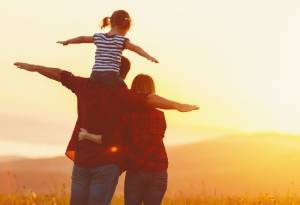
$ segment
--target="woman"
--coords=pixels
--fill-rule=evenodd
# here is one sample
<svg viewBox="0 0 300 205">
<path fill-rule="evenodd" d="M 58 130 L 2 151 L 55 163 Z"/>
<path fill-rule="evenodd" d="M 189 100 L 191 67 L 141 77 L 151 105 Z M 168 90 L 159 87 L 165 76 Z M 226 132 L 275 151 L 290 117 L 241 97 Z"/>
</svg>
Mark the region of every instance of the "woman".
<svg viewBox="0 0 300 205">
<path fill-rule="evenodd" d="M 167 173 L 168 161 L 163 139 L 166 129 L 166 123 L 164 114 L 162 111 L 152 108 L 148 108 L 142 110 L 130 112 L 126 117 L 127 123 L 124 123 L 128 139 L 127 142 L 127 170 L 125 180 L 125 205 L 160 205 L 167 188 L 167 183 L 168 175 Z M 155 94 L 155 85 L 153 79 L 147 75 L 141 74 L 136 76 L 132 83 L 131 90 L 132 92 L 150 95 Z"/>
<path fill-rule="evenodd" d="M 125 156 L 125 166 L 127 170 L 125 180 L 125 205 L 160 205 L 167 188 L 168 173 L 167 173 L 168 161 L 163 139 L 166 129 L 166 123 L 164 113 L 157 109 L 148 107 L 137 111 L 132 111 L 123 116 L 121 126 L 116 131 L 116 135 L 125 135 L 125 145 L 126 149 Z M 148 75 L 140 74 L 134 78 L 131 88 L 131 91 L 139 94 L 147 95 L 151 95 L 155 94 L 155 85 L 153 79 Z M 87 139 L 99 144 L 102 144 L 101 135 L 96 135 L 89 133 L 86 130 L 82 129 L 79 135 L 79 140 Z"/>
</svg>

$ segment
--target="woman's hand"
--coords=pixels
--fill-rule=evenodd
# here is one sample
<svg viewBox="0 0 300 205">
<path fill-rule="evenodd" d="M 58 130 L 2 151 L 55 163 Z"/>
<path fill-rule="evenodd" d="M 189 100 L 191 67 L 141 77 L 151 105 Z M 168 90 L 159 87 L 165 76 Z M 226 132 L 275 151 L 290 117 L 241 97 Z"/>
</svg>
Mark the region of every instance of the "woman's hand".
<svg viewBox="0 0 300 205">
<path fill-rule="evenodd" d="M 81 141 L 87 139 L 87 137 L 88 133 L 86 129 L 82 128 L 80 128 L 80 131 L 78 136 L 78 140 Z"/>
<path fill-rule="evenodd" d="M 189 112 L 195 110 L 199 110 L 199 107 L 196 105 L 182 104 L 178 104 L 177 106 L 176 104 L 176 109 L 180 112 Z"/>
<path fill-rule="evenodd" d="M 89 133 L 86 129 L 82 128 L 80 128 L 80 131 L 78 136 L 78 140 L 80 141 L 84 140 L 88 140 L 98 144 L 102 144 L 102 135 L 98 135 Z"/>
<path fill-rule="evenodd" d="M 55 43 L 62 44 L 64 46 L 68 45 L 69 44 L 68 41 L 58 41 Z"/>
</svg>

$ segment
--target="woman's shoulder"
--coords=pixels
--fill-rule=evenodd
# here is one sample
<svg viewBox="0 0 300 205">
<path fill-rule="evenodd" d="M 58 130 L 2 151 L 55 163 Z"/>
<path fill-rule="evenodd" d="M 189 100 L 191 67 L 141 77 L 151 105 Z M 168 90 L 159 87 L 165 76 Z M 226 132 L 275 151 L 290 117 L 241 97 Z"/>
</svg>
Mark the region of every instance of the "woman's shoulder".
<svg viewBox="0 0 300 205">
<path fill-rule="evenodd" d="M 156 108 L 149 108 L 146 110 L 146 114 L 147 113 L 152 116 L 160 118 L 164 118 L 165 116 L 163 111 Z"/>
<path fill-rule="evenodd" d="M 164 115 L 164 112 L 162 110 L 155 108 L 153 108 L 153 111 L 157 113 L 157 114 Z"/>
</svg>

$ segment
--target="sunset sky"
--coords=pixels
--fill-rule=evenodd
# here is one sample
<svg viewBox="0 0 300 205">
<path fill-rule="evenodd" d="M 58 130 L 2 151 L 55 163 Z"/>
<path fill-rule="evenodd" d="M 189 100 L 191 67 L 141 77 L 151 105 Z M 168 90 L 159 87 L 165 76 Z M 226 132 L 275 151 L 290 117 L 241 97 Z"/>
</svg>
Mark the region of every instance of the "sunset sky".
<svg viewBox="0 0 300 205">
<path fill-rule="evenodd" d="M 76 97 L 58 83 L 47 79 L 41 76 L 16 69 L 12 64 L 16 61 L 21 61 L 66 69 L 78 75 L 89 76 L 94 58 L 95 45 L 73 45 L 62 47 L 54 42 L 82 35 L 92 35 L 99 30 L 99 23 L 102 18 L 110 15 L 115 9 L 126 9 L 133 19 L 133 25 L 128 35 L 131 41 L 143 47 L 159 60 L 160 64 L 154 64 L 133 53 L 127 51 L 123 52 L 132 61 L 132 70 L 126 82 L 130 85 L 132 78 L 139 73 L 151 74 L 156 82 L 158 94 L 175 100 L 200 105 L 200 111 L 189 113 L 180 113 L 173 111 L 165 111 L 169 125 L 166 140 L 168 145 L 188 143 L 212 137 L 244 132 L 263 132 L 267 131 L 300 134 L 300 95 L 297 90 L 300 86 L 299 74 L 300 64 L 299 58 L 300 50 L 300 0 L 210 0 L 162 1 L 158 0 L 146 1 L 137 0 L 123 1 L 114 0 L 106 1 L 93 0 L 83 1 L 61 0 L 42 1 L 34 0 L 19 1 L 15 0 L 2 0 L 0 8 L 1 42 L 0 97 L 1 102 L 0 113 L 1 134 L 0 139 L 0 155 L 18 155 L 32 157 L 62 155 L 71 134 L 76 117 Z"/>
</svg>

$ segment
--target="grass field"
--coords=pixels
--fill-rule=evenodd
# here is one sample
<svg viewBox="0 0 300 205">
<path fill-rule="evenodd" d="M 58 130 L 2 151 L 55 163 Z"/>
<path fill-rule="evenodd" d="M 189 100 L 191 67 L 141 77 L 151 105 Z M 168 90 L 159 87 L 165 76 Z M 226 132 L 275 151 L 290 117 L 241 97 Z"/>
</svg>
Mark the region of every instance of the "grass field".
<svg viewBox="0 0 300 205">
<path fill-rule="evenodd" d="M 234 197 L 224 196 L 220 197 L 204 196 L 200 196 L 192 198 L 188 198 L 177 196 L 170 198 L 165 198 L 162 205 L 300 205 L 300 197 L 294 194 L 288 194 L 283 195 L 274 195 L 264 194 L 254 197 L 246 196 Z M 69 197 L 66 193 L 62 192 L 57 194 L 39 195 L 33 192 L 28 191 L 27 193 L 17 193 L 9 195 L 0 195 L 0 205 L 69 205 Z M 112 205 L 123 205 L 123 198 L 120 196 L 113 199 Z"/>
</svg>

